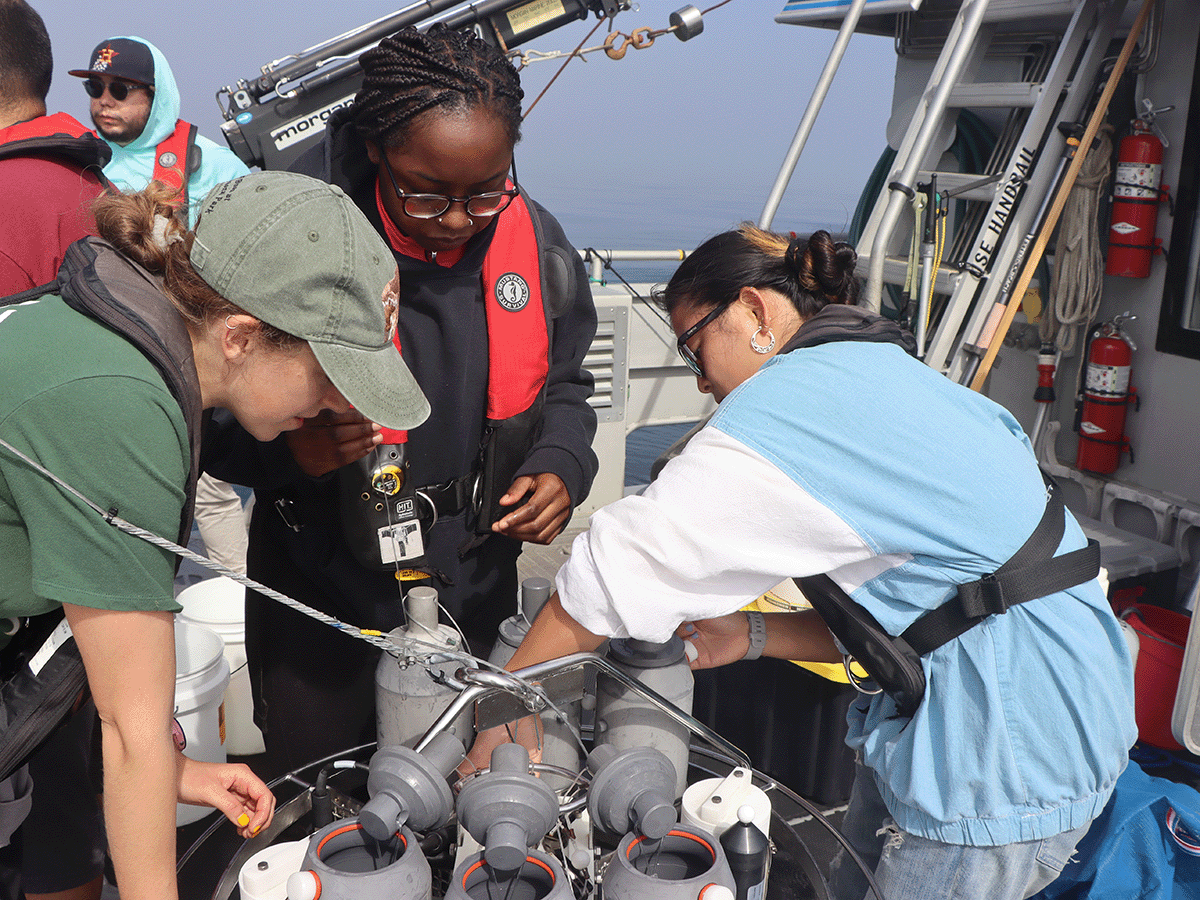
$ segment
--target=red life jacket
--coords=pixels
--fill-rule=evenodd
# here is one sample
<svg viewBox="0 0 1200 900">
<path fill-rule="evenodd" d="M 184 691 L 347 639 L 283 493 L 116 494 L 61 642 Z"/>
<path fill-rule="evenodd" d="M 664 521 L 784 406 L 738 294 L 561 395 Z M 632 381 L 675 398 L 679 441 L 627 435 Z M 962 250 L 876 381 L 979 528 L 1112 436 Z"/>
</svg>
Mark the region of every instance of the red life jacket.
<svg viewBox="0 0 1200 900">
<path fill-rule="evenodd" d="M 187 183 L 189 175 L 199 169 L 200 161 L 199 149 L 196 145 L 197 127 L 178 118 L 174 131 L 156 146 L 154 167 L 152 178 L 180 191 L 179 208 L 186 209 L 189 201 Z"/>
<path fill-rule="evenodd" d="M 509 419 L 529 409 L 544 388 L 549 368 L 549 312 L 542 295 L 540 227 L 534 222 L 532 210 L 519 194 L 501 216 L 484 262 L 482 274 L 488 335 L 489 367 L 487 416 L 490 422 Z"/>
<path fill-rule="evenodd" d="M 111 148 L 71 116 L 64 113 L 57 113 L 52 115 L 39 117 L 0 129 L 0 158 L 41 154 L 66 158 L 86 168 L 91 167 L 101 168 L 111 160 Z"/>
<path fill-rule="evenodd" d="M 41 116 L 0 129 L 0 144 L 6 144 L 16 141 L 59 134 L 78 138 L 91 132 L 71 116 L 63 112 L 47 116 Z"/>
<path fill-rule="evenodd" d="M 489 366 L 487 416 L 490 427 L 532 408 L 542 392 L 549 370 L 550 311 L 542 296 L 541 258 L 542 242 L 541 229 L 522 191 L 498 218 L 496 230 L 483 263 L 482 278 L 488 336 Z M 383 444 L 406 443 L 406 431 L 383 429 Z M 394 340 L 398 349 L 402 349 L 398 332 Z"/>
<path fill-rule="evenodd" d="M 347 542 L 359 562 L 369 568 L 387 571 L 396 569 L 396 550 L 383 555 L 393 528 L 418 518 L 426 528 L 432 518 L 469 511 L 468 519 L 477 536 L 459 550 L 464 553 L 491 534 L 490 525 L 506 511 L 498 503 L 528 455 L 540 428 L 544 390 L 549 371 L 554 298 L 546 296 L 542 257 L 545 247 L 541 225 L 531 204 L 522 191 L 499 217 L 481 272 L 488 340 L 488 379 L 486 417 L 481 450 L 474 470 L 445 484 L 418 486 L 406 482 L 403 444 L 407 443 L 407 432 L 383 428 L 383 442 L 362 459 L 346 467 L 341 492 L 342 521 Z M 397 477 L 388 482 L 396 490 L 382 503 L 372 488 L 385 472 Z M 423 572 L 423 555 L 399 559 L 409 574 Z"/>
</svg>

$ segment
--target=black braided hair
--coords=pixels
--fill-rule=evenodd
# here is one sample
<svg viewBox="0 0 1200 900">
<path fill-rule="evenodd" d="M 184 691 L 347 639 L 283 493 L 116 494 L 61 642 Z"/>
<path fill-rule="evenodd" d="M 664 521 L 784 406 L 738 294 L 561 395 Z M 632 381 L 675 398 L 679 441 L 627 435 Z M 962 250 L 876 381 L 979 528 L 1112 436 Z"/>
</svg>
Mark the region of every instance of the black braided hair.
<svg viewBox="0 0 1200 900">
<path fill-rule="evenodd" d="M 414 121 L 430 110 L 486 109 L 503 121 L 513 146 L 520 138 L 522 89 L 518 72 L 502 51 L 471 32 L 460 32 L 438 23 L 424 33 L 410 26 L 387 38 L 360 58 L 366 77 L 352 107 L 353 122 L 361 136 L 382 146 L 398 147 L 404 144 Z"/>
</svg>

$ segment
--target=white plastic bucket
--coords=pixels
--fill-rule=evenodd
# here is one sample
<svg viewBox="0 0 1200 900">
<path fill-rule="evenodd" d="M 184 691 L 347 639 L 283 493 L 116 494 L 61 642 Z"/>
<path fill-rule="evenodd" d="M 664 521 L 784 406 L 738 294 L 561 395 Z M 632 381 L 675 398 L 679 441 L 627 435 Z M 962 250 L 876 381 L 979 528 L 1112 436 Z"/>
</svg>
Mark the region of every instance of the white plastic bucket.
<svg viewBox="0 0 1200 900">
<path fill-rule="evenodd" d="M 230 679 L 230 670 L 223 653 L 224 647 L 221 638 L 210 629 L 176 618 L 175 624 L 176 676 L 174 720 L 182 734 L 184 755 L 201 762 L 226 762 L 226 752 L 222 742 L 224 729 L 223 699 Z M 177 807 L 177 826 L 192 823 L 213 811 L 208 807 L 179 803 Z"/>
<path fill-rule="evenodd" d="M 201 581 L 183 590 L 176 599 L 183 607 L 182 618 L 209 628 L 221 636 L 225 646 L 224 654 L 232 674 L 225 698 L 226 733 L 225 748 L 227 753 L 236 756 L 254 755 L 265 751 L 262 734 L 253 721 L 253 704 L 249 672 L 246 666 L 244 611 L 244 587 L 230 578 L 220 576 Z"/>
</svg>

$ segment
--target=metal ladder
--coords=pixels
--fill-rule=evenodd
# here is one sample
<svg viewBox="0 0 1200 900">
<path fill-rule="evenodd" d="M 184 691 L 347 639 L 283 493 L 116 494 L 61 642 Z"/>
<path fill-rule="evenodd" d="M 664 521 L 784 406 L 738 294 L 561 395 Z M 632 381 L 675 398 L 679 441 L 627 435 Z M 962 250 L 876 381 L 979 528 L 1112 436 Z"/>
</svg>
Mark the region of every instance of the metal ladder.
<svg viewBox="0 0 1200 900">
<path fill-rule="evenodd" d="M 926 342 L 923 327 L 918 330 L 925 363 L 959 381 L 968 380 L 979 358 L 978 344 L 986 345 L 994 309 L 1006 300 L 1027 248 L 1047 208 L 1070 146 L 1058 123 L 1076 123 L 1084 116 L 1095 81 L 1127 0 L 1075 0 L 1071 2 L 1015 2 L 1011 0 L 963 0 L 899 148 L 887 186 L 880 195 L 858 243 L 860 263 L 869 272 L 865 304 L 878 311 L 885 284 L 904 285 L 909 257 L 890 256 L 901 214 L 920 185 L 935 175 L 939 191 L 977 202 L 959 224 L 953 256 L 958 264 L 939 268 L 931 293 L 945 297 L 934 329 Z M 935 137 L 953 127 L 959 111 L 970 108 L 1010 109 L 1007 121 L 985 173 L 938 172 L 935 168 L 943 150 Z M 1022 32 L 1042 31 L 1055 38 L 1043 60 L 1026 64 L 1025 82 L 977 82 L 975 76 L 997 37 L 1011 33 L 1011 22 L 1020 20 Z M 923 325 L 927 296 L 922 296 L 918 317 Z"/>
</svg>

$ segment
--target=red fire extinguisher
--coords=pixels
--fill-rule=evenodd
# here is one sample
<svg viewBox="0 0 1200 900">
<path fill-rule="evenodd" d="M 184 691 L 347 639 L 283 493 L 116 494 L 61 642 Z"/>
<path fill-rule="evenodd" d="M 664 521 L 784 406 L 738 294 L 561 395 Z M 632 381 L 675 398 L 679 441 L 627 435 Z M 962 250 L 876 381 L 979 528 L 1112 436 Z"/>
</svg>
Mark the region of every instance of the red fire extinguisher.
<svg viewBox="0 0 1200 900">
<path fill-rule="evenodd" d="M 1128 404 L 1138 402 L 1136 391 L 1130 387 L 1132 353 L 1136 348 L 1133 342 L 1121 329 L 1121 322 L 1134 317 L 1125 315 L 1101 325 L 1093 332 L 1088 348 L 1081 412 L 1078 426 L 1079 438 L 1076 467 L 1081 470 L 1108 475 L 1116 470 L 1123 452 L 1128 452 L 1132 463 L 1133 454 L 1124 430 Z"/>
<path fill-rule="evenodd" d="M 1122 139 L 1119 146 L 1114 187 L 1106 267 L 1106 275 L 1143 278 L 1149 277 L 1152 257 L 1158 248 L 1156 240 L 1157 212 L 1164 195 L 1160 187 L 1164 147 L 1168 146 L 1166 139 L 1154 123 L 1157 115 L 1174 107 L 1154 109 L 1150 100 L 1144 100 L 1145 112 L 1131 123 L 1131 133 Z"/>
</svg>

